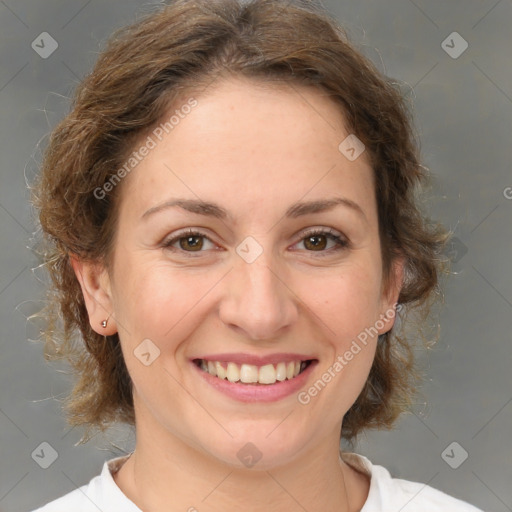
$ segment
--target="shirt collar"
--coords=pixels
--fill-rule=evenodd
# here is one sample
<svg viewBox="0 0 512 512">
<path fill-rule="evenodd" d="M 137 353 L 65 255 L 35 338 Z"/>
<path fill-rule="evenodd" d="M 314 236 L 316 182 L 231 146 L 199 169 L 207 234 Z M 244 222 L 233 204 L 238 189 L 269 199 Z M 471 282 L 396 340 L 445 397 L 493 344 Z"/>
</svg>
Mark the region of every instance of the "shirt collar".
<svg viewBox="0 0 512 512">
<path fill-rule="evenodd" d="M 366 475 L 370 478 L 370 487 L 368 497 L 363 507 L 360 512 L 371 512 L 375 510 L 381 510 L 383 505 L 383 489 L 381 484 L 383 479 L 389 478 L 389 473 L 379 466 L 373 465 L 369 459 L 362 455 L 352 452 L 340 452 L 340 458 L 346 463 L 356 470 Z M 130 454 L 118 457 L 105 462 L 101 476 L 108 489 L 107 494 L 113 505 L 123 504 L 124 512 L 142 512 L 136 505 L 131 502 L 116 484 L 113 477 L 113 473 L 117 472 L 128 459 L 132 455 Z M 378 479 L 377 474 L 380 469 L 384 470 Z"/>
</svg>

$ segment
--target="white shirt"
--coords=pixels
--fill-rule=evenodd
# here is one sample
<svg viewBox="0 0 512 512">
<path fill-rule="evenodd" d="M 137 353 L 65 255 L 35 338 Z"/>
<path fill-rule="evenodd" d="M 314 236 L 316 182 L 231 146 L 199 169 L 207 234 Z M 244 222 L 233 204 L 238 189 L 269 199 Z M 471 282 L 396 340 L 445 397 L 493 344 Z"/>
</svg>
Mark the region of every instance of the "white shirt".
<svg viewBox="0 0 512 512">
<path fill-rule="evenodd" d="M 425 484 L 392 478 L 389 472 L 382 466 L 373 464 L 364 456 L 349 452 L 342 452 L 341 456 L 343 460 L 357 470 L 367 474 L 370 478 L 369 496 L 360 512 L 484 512 L 466 502 L 452 497 Z M 112 474 L 118 470 L 129 457 L 128 455 L 109 460 L 104 463 L 101 474 L 95 477 L 87 484 L 32 512 L 99 512 L 142 512 L 135 504 L 126 497 L 114 481 Z"/>
</svg>

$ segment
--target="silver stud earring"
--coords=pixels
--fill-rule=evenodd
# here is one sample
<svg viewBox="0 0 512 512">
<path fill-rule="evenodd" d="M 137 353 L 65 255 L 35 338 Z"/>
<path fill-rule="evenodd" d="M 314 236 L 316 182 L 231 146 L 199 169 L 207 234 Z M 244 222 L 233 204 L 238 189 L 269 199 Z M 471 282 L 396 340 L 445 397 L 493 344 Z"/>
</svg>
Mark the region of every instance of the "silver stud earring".
<svg viewBox="0 0 512 512">
<path fill-rule="evenodd" d="M 108 320 L 109 319 L 104 320 L 101 322 L 101 326 L 104 328 L 108 327 L 107 326 Z"/>
</svg>

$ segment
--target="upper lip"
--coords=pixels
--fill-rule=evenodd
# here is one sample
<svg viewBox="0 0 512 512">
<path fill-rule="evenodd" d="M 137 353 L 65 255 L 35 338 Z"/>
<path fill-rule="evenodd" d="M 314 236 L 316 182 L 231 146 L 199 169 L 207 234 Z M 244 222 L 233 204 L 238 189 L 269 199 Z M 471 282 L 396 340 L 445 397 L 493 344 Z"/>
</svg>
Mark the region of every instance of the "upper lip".
<svg viewBox="0 0 512 512">
<path fill-rule="evenodd" d="M 248 364 L 258 366 L 263 366 L 269 364 L 277 364 L 281 362 L 302 361 L 312 360 L 316 358 L 309 355 L 292 353 L 275 353 L 262 356 L 243 353 L 223 353 L 219 354 L 210 354 L 199 357 L 192 358 L 192 360 L 196 359 L 200 359 L 208 361 L 231 362 L 235 363 L 239 365 L 244 364 Z"/>
</svg>

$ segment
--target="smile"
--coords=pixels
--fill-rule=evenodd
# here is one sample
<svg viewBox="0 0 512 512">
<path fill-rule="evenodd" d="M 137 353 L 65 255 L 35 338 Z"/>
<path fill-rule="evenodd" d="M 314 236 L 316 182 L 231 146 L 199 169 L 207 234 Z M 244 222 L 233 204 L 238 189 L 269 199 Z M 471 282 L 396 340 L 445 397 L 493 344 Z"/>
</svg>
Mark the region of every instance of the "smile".
<svg viewBox="0 0 512 512">
<path fill-rule="evenodd" d="M 249 364 L 238 364 L 234 362 L 224 362 L 201 359 L 195 359 L 194 362 L 201 370 L 219 379 L 235 383 L 259 385 L 270 385 L 287 380 L 292 380 L 302 373 L 311 364 L 312 360 L 307 360 L 303 361 L 299 360 L 286 362 L 280 362 L 276 364 L 267 364 L 260 366 Z"/>
</svg>

